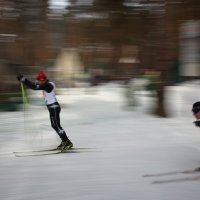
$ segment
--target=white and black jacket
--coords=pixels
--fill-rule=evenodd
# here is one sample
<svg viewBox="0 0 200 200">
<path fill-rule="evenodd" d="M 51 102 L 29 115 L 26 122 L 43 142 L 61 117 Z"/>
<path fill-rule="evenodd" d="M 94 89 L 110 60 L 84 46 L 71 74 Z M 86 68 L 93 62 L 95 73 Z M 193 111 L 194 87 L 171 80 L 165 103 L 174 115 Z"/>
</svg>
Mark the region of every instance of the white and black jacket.
<svg viewBox="0 0 200 200">
<path fill-rule="evenodd" d="M 54 83 L 49 81 L 48 79 L 44 84 L 39 85 L 41 84 L 35 83 L 31 81 L 26 78 L 23 82 L 27 87 L 33 90 L 42 90 L 43 92 L 44 99 L 47 106 L 49 106 L 55 103 L 58 103 L 56 98 L 55 91 L 56 88 Z"/>
</svg>

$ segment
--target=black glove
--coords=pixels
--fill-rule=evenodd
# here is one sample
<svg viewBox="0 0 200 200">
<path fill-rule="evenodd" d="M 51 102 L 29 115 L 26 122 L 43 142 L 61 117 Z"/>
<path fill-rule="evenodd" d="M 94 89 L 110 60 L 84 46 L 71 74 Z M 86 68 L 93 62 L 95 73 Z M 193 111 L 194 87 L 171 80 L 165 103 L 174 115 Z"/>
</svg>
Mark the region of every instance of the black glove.
<svg viewBox="0 0 200 200">
<path fill-rule="evenodd" d="M 21 74 L 20 73 L 17 77 L 18 81 L 20 82 L 24 82 L 25 81 L 25 77 Z"/>
<path fill-rule="evenodd" d="M 192 122 L 198 127 L 200 127 L 200 121 L 199 120 L 197 121 Z"/>
</svg>

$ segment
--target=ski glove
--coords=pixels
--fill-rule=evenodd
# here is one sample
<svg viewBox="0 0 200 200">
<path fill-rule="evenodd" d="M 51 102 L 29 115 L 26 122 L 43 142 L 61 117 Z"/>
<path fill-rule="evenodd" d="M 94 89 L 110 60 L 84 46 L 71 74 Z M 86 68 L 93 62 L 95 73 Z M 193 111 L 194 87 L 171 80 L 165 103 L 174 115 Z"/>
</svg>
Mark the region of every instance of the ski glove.
<svg viewBox="0 0 200 200">
<path fill-rule="evenodd" d="M 18 81 L 20 82 L 24 82 L 25 81 L 25 77 L 21 74 L 20 73 L 17 77 Z"/>
<path fill-rule="evenodd" d="M 200 127 L 200 121 L 198 120 L 193 122 L 197 127 Z"/>
</svg>

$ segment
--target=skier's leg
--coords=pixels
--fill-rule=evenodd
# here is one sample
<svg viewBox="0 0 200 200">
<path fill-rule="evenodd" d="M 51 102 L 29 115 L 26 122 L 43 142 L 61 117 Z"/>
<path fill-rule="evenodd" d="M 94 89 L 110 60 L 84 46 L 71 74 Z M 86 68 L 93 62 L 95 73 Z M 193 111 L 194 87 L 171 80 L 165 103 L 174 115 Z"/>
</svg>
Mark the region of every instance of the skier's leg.
<svg viewBox="0 0 200 200">
<path fill-rule="evenodd" d="M 55 116 L 55 118 L 56 124 L 58 128 L 58 133 L 59 131 L 60 135 L 61 133 L 63 138 L 61 138 L 62 140 L 61 146 L 59 145 L 61 147 L 57 147 L 63 150 L 66 150 L 72 148 L 73 146 L 72 142 L 69 140 L 63 128 L 61 127 L 60 122 L 60 113 L 61 109 L 59 106 L 59 110 L 58 108 Z"/>
<path fill-rule="evenodd" d="M 57 108 L 53 108 L 49 109 L 50 111 L 50 115 L 51 125 L 52 127 L 57 133 L 63 142 L 64 141 L 68 139 L 68 138 L 65 132 L 61 126 L 60 123 L 60 109 L 59 107 Z"/>
<path fill-rule="evenodd" d="M 70 146 L 70 149 L 73 145 L 69 139 L 68 138 L 65 131 L 64 130 L 61 126 L 60 123 L 60 109 L 61 111 L 60 107 L 55 107 L 57 108 L 51 108 L 50 111 L 50 116 L 51 124 L 54 129 L 60 137 L 62 141 L 60 145 L 59 144 L 58 148 L 63 148 L 67 147 L 69 148 Z"/>
</svg>

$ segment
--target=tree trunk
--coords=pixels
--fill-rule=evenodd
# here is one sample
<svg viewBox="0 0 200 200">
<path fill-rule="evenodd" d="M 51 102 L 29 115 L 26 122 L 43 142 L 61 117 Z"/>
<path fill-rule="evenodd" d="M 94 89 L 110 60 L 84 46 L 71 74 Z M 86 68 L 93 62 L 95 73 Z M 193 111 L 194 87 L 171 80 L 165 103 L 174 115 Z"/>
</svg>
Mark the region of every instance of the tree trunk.
<svg viewBox="0 0 200 200">
<path fill-rule="evenodd" d="M 159 82 L 157 86 L 156 93 L 157 101 L 155 109 L 153 113 L 154 114 L 157 116 L 165 118 L 166 117 L 168 117 L 168 115 L 165 108 L 166 108 L 165 103 L 165 87 L 163 82 L 161 80 L 160 84 Z"/>
</svg>

